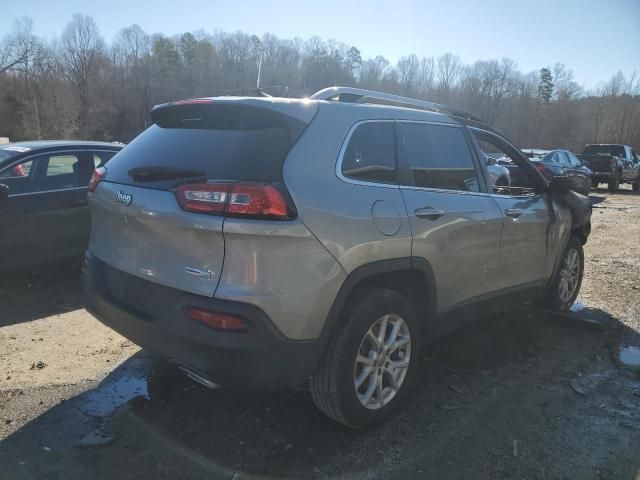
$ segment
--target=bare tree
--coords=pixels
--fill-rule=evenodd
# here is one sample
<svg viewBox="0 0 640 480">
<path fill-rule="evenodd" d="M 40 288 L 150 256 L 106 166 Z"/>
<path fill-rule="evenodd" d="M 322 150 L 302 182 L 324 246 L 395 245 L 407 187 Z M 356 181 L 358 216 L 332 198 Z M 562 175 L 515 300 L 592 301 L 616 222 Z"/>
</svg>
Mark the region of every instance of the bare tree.
<svg viewBox="0 0 640 480">
<path fill-rule="evenodd" d="M 90 16 L 75 14 L 62 33 L 62 57 L 65 67 L 76 90 L 80 104 L 78 129 L 83 133 L 88 131 L 88 117 L 89 113 L 91 80 L 95 78 L 104 49 L 104 43 L 94 20 Z"/>
<path fill-rule="evenodd" d="M 521 145 L 545 148 L 563 147 L 580 150 L 584 144 L 596 141 L 626 143 L 640 150 L 640 83 L 636 74 L 626 77 L 620 72 L 594 90 L 585 91 L 577 84 L 570 69 L 558 62 L 535 72 L 522 72 L 512 59 L 485 59 L 466 64 L 450 52 L 436 58 L 419 58 L 414 55 L 402 56 L 394 66 L 382 56 L 364 58 L 356 46 L 317 37 L 307 39 L 281 39 L 271 34 L 259 36 L 238 32 L 185 32 L 172 36 L 157 34 L 149 35 L 136 25 L 123 28 L 108 46 L 102 40 L 97 25 L 90 17 L 75 15 L 63 31 L 60 40 L 46 41 L 34 35 L 32 21 L 21 18 L 0 42 L 0 135 L 15 139 L 75 137 L 79 134 L 91 139 L 130 140 L 148 124 L 150 108 L 155 104 L 192 96 L 254 94 L 259 63 L 262 89 L 270 94 L 299 97 L 331 85 L 351 85 L 448 103 L 473 112 L 511 137 Z"/>
<path fill-rule="evenodd" d="M 420 63 L 416 55 L 411 55 L 407 57 L 401 57 L 398 62 L 396 69 L 397 69 L 399 81 L 400 81 L 402 94 L 408 96 L 412 95 L 418 82 L 418 78 Z"/>
<path fill-rule="evenodd" d="M 461 61 L 459 57 L 450 53 L 447 53 L 437 58 L 437 76 L 439 84 L 439 88 L 444 92 L 448 93 L 455 83 L 462 69 Z"/>
</svg>

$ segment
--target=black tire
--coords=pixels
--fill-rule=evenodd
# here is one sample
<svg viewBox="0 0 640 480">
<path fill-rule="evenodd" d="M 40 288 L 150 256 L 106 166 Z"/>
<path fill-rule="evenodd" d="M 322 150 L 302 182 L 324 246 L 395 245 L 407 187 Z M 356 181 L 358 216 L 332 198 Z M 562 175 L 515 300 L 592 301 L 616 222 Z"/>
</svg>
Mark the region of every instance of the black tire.
<svg viewBox="0 0 640 480">
<path fill-rule="evenodd" d="M 567 311 L 574 302 L 578 295 L 583 277 L 584 269 L 584 255 L 582 242 L 576 237 L 572 235 L 562 255 L 562 260 L 554 279 L 544 298 L 544 304 L 551 309 L 559 311 Z M 574 249 L 578 253 L 579 265 L 579 270 L 576 288 L 568 299 L 562 300 L 560 290 L 560 283 L 562 279 L 562 271 L 565 260 L 570 250 Z"/>
<path fill-rule="evenodd" d="M 403 403 L 414 382 L 419 358 L 420 327 L 416 313 L 410 301 L 404 296 L 393 290 L 377 287 L 367 287 L 356 292 L 341 316 L 339 325 L 329 341 L 327 348 L 310 382 L 310 389 L 315 405 L 328 417 L 348 427 L 360 430 L 369 428 L 384 421 Z M 410 334 L 410 346 L 409 363 L 406 374 L 395 395 L 382 407 L 375 409 L 366 408 L 358 398 L 354 382 L 356 359 L 366 334 L 373 325 L 382 317 L 391 314 L 397 315 L 404 320 Z M 376 381 L 376 366 L 373 374 L 369 377 L 369 381 Z"/>
<path fill-rule="evenodd" d="M 632 184 L 632 189 L 635 193 L 636 192 L 640 191 L 640 182 L 635 182 L 633 183 Z"/>
<path fill-rule="evenodd" d="M 611 192 L 617 192 L 619 188 L 620 180 L 618 175 L 616 175 L 608 181 L 608 190 Z"/>
<path fill-rule="evenodd" d="M 593 189 L 597 189 L 599 185 L 600 182 L 597 179 L 593 178 L 592 178 L 591 182 L 591 186 Z"/>
</svg>

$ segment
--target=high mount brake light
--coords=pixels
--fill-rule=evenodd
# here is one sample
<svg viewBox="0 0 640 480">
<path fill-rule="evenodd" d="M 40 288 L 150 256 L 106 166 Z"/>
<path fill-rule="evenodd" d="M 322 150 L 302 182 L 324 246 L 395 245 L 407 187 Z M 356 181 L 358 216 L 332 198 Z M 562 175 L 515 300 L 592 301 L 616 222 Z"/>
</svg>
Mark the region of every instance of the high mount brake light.
<svg viewBox="0 0 640 480">
<path fill-rule="evenodd" d="M 213 103 L 213 99 L 201 98 L 199 99 L 187 99 L 170 102 L 168 105 L 172 106 L 181 105 L 207 104 Z"/>
<path fill-rule="evenodd" d="M 184 184 L 177 188 L 176 196 L 181 208 L 187 211 L 217 215 L 275 219 L 289 219 L 291 215 L 287 204 L 279 190 L 272 185 L 257 183 L 242 182 L 240 183 L 206 183 Z"/>
<path fill-rule="evenodd" d="M 103 181 L 106 175 L 106 169 L 103 167 L 97 167 L 94 171 L 88 185 L 88 192 L 94 192 L 101 181 Z"/>
</svg>

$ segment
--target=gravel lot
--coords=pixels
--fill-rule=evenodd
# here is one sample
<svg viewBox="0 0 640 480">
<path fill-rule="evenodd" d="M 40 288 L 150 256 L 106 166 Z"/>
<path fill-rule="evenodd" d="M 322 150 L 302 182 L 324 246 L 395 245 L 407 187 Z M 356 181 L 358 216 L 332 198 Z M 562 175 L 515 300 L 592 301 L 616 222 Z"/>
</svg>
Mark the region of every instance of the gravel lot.
<svg viewBox="0 0 640 480">
<path fill-rule="evenodd" d="M 640 480 L 640 371 L 620 361 L 620 352 L 640 344 L 640 196 L 624 190 L 614 195 L 600 189 L 594 192 L 593 230 L 586 248 L 585 278 L 580 296 L 583 306 L 573 314 L 561 315 L 526 307 L 486 318 L 424 348 L 422 379 L 405 411 L 383 426 L 367 433 L 354 433 L 330 422 L 314 409 L 307 391 L 293 390 L 269 395 L 207 390 L 184 377 L 93 319 L 81 307 L 76 274 L 47 274 L 0 283 L 0 479 L 223 478 L 314 478 L 625 479 Z"/>
</svg>

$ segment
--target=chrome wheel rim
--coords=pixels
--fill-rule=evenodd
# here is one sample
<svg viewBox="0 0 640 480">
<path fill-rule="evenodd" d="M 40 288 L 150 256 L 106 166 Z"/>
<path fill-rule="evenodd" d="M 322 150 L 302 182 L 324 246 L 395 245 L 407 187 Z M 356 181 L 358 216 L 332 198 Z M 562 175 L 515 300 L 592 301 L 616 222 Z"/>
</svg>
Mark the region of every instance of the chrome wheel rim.
<svg viewBox="0 0 640 480">
<path fill-rule="evenodd" d="M 392 314 L 380 317 L 369 329 L 361 342 L 355 362 L 354 375 L 354 385 L 359 402 L 366 408 L 374 410 L 384 407 L 395 397 L 405 380 L 409 367 L 411 351 L 411 340 L 409 328 L 405 321 L 398 315 Z"/>
<path fill-rule="evenodd" d="M 578 251 L 573 247 L 566 252 L 560 272 L 559 293 L 560 299 L 564 304 L 570 301 L 574 295 L 578 286 L 580 271 L 580 259 Z"/>
</svg>

